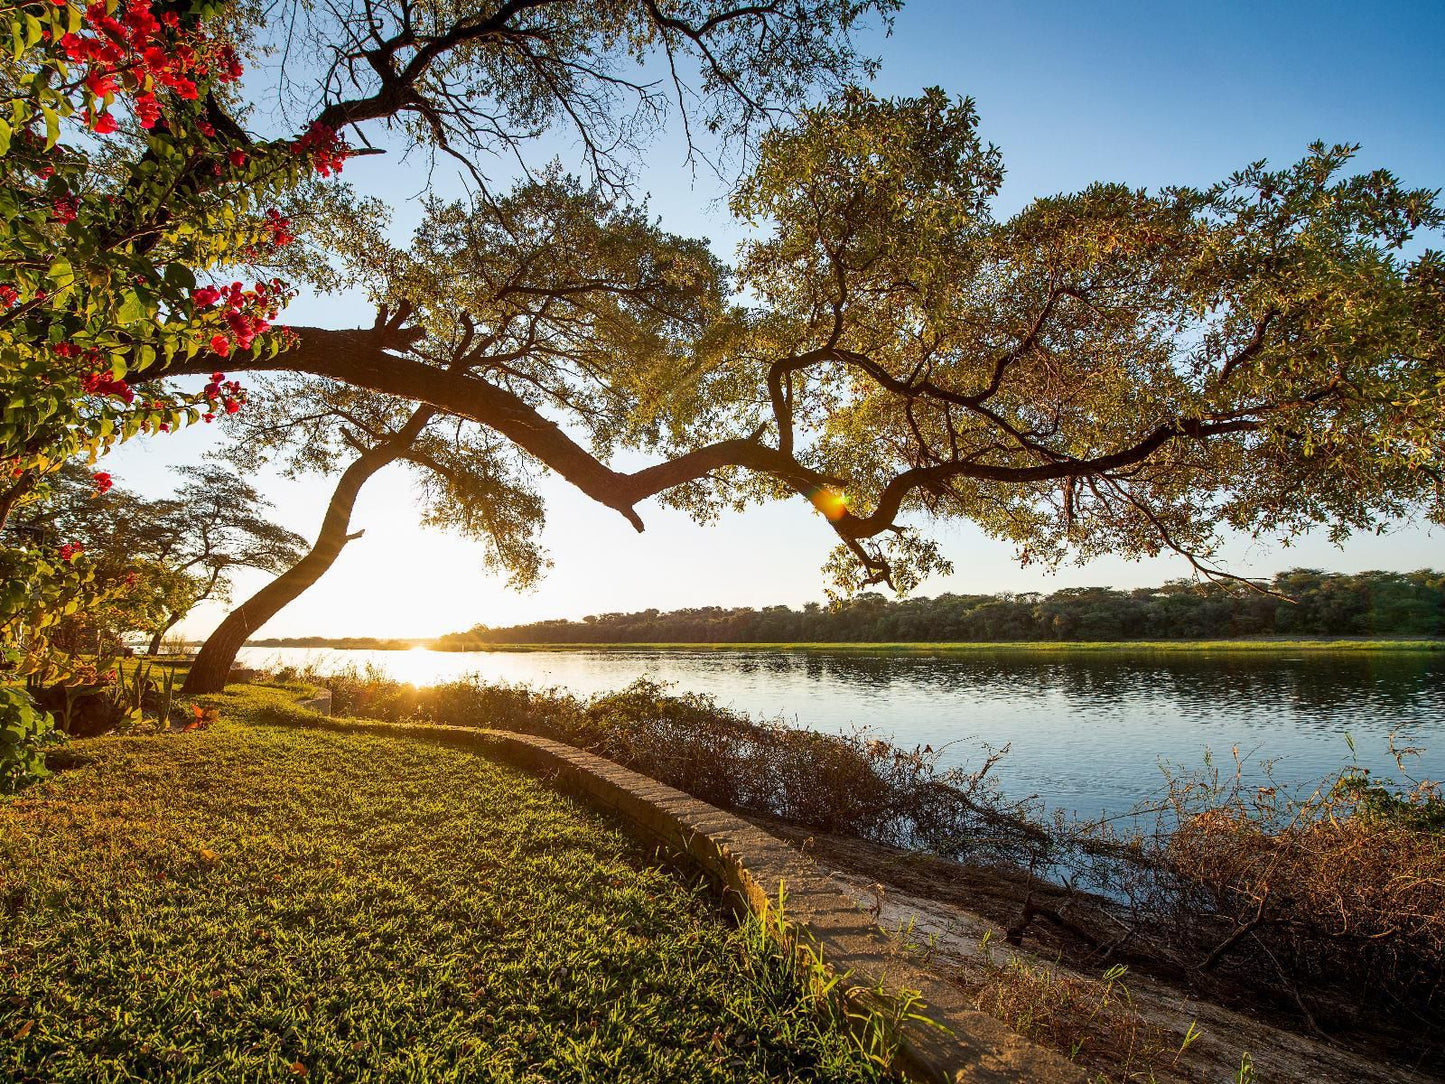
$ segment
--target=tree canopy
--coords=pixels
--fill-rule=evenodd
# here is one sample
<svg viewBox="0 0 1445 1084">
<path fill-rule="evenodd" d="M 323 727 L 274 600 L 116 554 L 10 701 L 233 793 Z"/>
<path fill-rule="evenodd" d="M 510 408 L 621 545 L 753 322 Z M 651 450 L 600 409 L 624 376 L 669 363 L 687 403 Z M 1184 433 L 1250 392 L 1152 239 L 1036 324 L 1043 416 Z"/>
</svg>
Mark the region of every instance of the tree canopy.
<svg viewBox="0 0 1445 1084">
<path fill-rule="evenodd" d="M 888 100 L 857 89 L 768 133 L 732 204 L 758 230 L 729 272 L 679 238 L 607 239 L 623 257 L 584 283 L 530 278 L 589 244 L 587 226 L 539 203 L 546 186 L 465 207 L 434 206 L 420 232 L 425 272 L 393 280 L 378 300 L 420 300 L 415 324 L 392 316 L 361 332 L 298 329 L 298 346 L 275 359 L 235 359 L 238 368 L 300 371 L 373 389 L 479 423 L 641 527 L 637 504 L 655 495 L 708 517 L 724 502 L 802 493 L 824 512 L 841 541 L 831 570 L 846 589 L 884 582 L 904 590 L 947 564 L 910 517 L 963 517 L 1016 544 L 1024 561 L 1175 550 L 1209 571 L 1223 526 L 1259 537 L 1283 537 L 1322 524 L 1339 537 L 1403 516 L 1445 517 L 1442 356 L 1445 268 L 1438 253 L 1403 254 L 1412 239 L 1445 223 L 1435 192 L 1403 188 L 1389 173 L 1346 174 L 1352 148 L 1315 145 L 1298 165 L 1275 171 L 1258 162 L 1213 187 L 1141 192 L 1110 184 L 1036 201 L 1006 221 L 989 212 L 1003 172 L 1000 152 L 979 142 L 973 105 L 940 92 Z M 678 296 L 637 323 L 637 276 L 655 267 L 678 280 Z M 655 456 L 654 465 L 623 473 L 608 464 L 620 446 Z M 481 332 L 473 348 L 455 356 L 460 319 Z"/>
</svg>

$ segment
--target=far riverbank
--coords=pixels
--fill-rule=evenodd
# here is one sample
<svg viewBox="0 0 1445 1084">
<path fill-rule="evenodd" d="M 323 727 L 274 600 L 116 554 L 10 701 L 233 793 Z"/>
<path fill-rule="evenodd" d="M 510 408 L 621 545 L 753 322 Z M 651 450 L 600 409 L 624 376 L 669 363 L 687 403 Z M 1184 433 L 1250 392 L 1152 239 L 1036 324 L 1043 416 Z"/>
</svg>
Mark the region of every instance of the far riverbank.
<svg viewBox="0 0 1445 1084">
<path fill-rule="evenodd" d="M 358 638 L 334 639 L 308 637 L 247 641 L 247 648 L 324 648 L 338 650 L 410 651 L 420 649 L 450 652 L 621 651 L 657 650 L 678 651 L 778 651 L 882 653 L 1053 652 L 1330 651 L 1445 652 L 1445 638 L 1399 639 L 1354 637 L 1213 639 L 1207 640 L 1034 641 L 945 642 L 925 641 L 737 642 L 663 642 L 470 643 L 464 646 L 440 645 L 431 640 L 366 640 Z"/>
</svg>

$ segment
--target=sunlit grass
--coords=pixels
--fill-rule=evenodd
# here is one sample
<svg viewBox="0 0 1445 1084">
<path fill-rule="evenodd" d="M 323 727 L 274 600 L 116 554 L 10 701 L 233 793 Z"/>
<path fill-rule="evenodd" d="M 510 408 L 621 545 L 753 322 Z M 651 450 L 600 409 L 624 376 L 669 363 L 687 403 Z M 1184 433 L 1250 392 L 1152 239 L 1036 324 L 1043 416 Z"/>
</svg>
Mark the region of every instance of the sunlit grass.
<svg viewBox="0 0 1445 1084">
<path fill-rule="evenodd" d="M 75 766 L 0 806 L 0 1079 L 27 1081 L 215 1080 L 486 1081 L 635 1080 L 673 1081 L 864 1080 L 878 1076 L 845 1034 L 794 986 L 780 959 L 758 961 L 762 941 L 736 924 L 709 895 L 657 867 L 648 851 L 607 821 L 532 779 L 471 753 L 398 739 L 254 726 L 224 720 L 205 732 L 75 741 L 67 752 Z M 292 698 L 286 690 L 236 690 L 219 700 L 231 716 Z"/>
</svg>

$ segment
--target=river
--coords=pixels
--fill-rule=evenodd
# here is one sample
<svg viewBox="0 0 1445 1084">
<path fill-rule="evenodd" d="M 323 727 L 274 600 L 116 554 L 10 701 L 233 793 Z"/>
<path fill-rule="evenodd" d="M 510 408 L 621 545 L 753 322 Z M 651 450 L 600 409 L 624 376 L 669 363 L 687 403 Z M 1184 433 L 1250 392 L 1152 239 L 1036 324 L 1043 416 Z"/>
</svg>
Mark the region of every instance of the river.
<svg viewBox="0 0 1445 1084">
<path fill-rule="evenodd" d="M 1445 654 L 1358 651 L 1000 652 L 917 654 L 751 650 L 605 650 L 449 652 L 257 648 L 244 648 L 238 661 L 247 666 L 375 667 L 400 680 L 424 686 L 478 673 L 486 680 L 561 687 L 582 696 L 619 688 L 642 676 L 711 696 L 737 710 L 823 731 L 865 729 L 904 746 L 944 747 L 944 764 L 977 764 L 983 745 L 1011 747 L 996 775 L 1010 796 L 1038 795 L 1050 806 L 1089 815 L 1120 813 L 1161 789 L 1164 764 L 1201 769 L 1207 754 L 1227 767 L 1237 746 L 1252 779 L 1263 779 L 1262 761 L 1273 761 L 1273 779 L 1289 788 L 1313 783 L 1352 760 L 1383 775 L 1399 776 L 1388 749 L 1390 735 L 1426 751 L 1406 765 L 1416 778 L 1445 778 Z"/>
</svg>

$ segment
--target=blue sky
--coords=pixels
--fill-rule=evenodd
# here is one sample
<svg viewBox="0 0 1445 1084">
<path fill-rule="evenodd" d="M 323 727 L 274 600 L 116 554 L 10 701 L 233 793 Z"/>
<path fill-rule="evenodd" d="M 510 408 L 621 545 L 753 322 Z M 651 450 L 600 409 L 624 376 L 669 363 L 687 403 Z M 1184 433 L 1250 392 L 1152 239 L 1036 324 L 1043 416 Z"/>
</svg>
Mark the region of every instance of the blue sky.
<svg viewBox="0 0 1445 1084">
<path fill-rule="evenodd" d="M 1445 179 L 1445 4 L 1261 3 L 960 4 L 914 0 L 899 15 L 892 36 L 868 35 L 863 44 L 884 59 L 876 90 L 903 95 L 932 84 L 977 99 L 983 135 L 1002 147 L 1008 170 L 999 213 L 1014 211 L 1036 196 L 1075 189 L 1097 180 L 1151 187 L 1169 183 L 1207 184 L 1258 158 L 1290 162 L 1313 140 L 1362 143 L 1359 168 L 1388 167 L 1410 185 L 1440 187 Z M 548 544 L 556 567 L 537 591 L 520 596 L 483 571 L 475 545 L 416 527 L 406 474 L 394 467 L 367 485 L 352 523 L 367 534 L 349 546 L 328 577 L 264 629 L 268 635 L 430 635 L 466 627 L 659 606 L 799 604 L 823 598 L 821 565 L 833 543 L 825 524 L 800 500 L 733 514 L 706 528 L 650 504 L 641 508 L 649 530 L 639 537 L 622 519 L 559 484 L 548 484 Z M 936 531 L 957 572 L 925 584 L 920 593 L 1050 589 L 1072 585 L 1146 586 L 1188 573 L 1179 560 L 1103 561 L 1050 574 L 1017 565 L 1010 549 L 956 523 Z M 1340 551 L 1319 538 L 1296 539 L 1289 548 L 1234 542 L 1228 552 L 1231 569 L 1257 575 L 1301 564 L 1342 570 L 1445 565 L 1445 531 L 1405 527 L 1386 537 L 1353 540 Z M 666 227 L 707 237 L 726 258 L 740 236 L 718 203 L 720 192 L 704 174 L 691 184 L 674 141 L 663 141 L 639 180 Z M 196 459 L 221 436 L 214 428 L 199 427 L 172 437 L 132 442 L 107 463 L 121 483 L 156 495 L 170 488 L 167 466 Z M 394 203 L 401 227 L 414 219 L 421 164 L 391 156 L 353 160 L 345 169 L 349 181 Z M 276 499 L 278 520 L 311 538 L 331 488 L 324 478 L 292 482 L 264 475 L 257 482 Z M 301 298 L 286 316 L 293 323 L 351 327 L 371 320 L 362 298 Z M 189 618 L 183 631 L 203 635 L 222 615 L 210 607 Z M 262 580 L 242 577 L 237 593 L 253 591 Z"/>
</svg>

